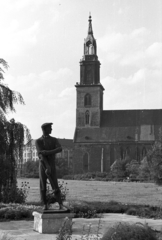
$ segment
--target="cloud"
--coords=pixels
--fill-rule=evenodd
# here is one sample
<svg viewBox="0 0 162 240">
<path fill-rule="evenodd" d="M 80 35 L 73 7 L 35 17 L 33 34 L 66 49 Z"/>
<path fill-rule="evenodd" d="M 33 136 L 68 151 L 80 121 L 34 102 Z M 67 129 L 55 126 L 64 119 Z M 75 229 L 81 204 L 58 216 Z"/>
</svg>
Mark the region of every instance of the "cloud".
<svg viewBox="0 0 162 240">
<path fill-rule="evenodd" d="M 146 28 L 142 27 L 141 28 L 135 29 L 131 32 L 129 34 L 125 33 L 115 32 L 108 32 L 107 34 L 102 37 L 98 39 L 98 46 L 106 55 L 106 59 L 110 62 L 115 62 L 123 64 L 125 63 L 125 56 L 128 56 L 128 58 L 134 57 L 134 52 L 138 52 L 135 55 L 142 54 L 141 51 L 143 48 L 143 44 L 145 40 L 146 37 L 148 36 L 149 32 Z"/>
<path fill-rule="evenodd" d="M 75 96 L 75 88 L 73 87 L 71 88 L 67 88 L 62 91 L 59 95 L 59 97 L 66 97 L 64 98 L 68 97 L 72 97 Z"/>
<path fill-rule="evenodd" d="M 1 9 L 4 10 L 5 10 L 5 12 L 22 11 L 24 9 L 29 8 L 27 7 L 37 8 L 41 6 L 43 7 L 45 5 L 54 5 L 58 3 L 60 1 L 58 0 L 33 0 L 35 1 L 31 0 L 6 0 L 1 3 Z"/>
<path fill-rule="evenodd" d="M 33 46 L 35 46 L 37 42 L 37 35 L 39 31 L 39 22 L 34 22 L 33 25 L 27 28 L 23 29 L 19 29 L 20 24 L 19 23 L 17 20 L 13 20 L 8 28 L 5 28 L 1 29 L 0 48 L 1 56 L 5 56 L 5 58 L 11 56 L 19 56 L 25 54 L 27 50 Z"/>
<path fill-rule="evenodd" d="M 127 54 L 120 60 L 120 64 L 123 65 L 129 65 L 141 67 L 142 66 L 148 66 L 154 68 L 158 68 L 160 69 L 162 65 L 162 53 L 161 55 L 162 49 L 162 42 L 156 42 L 152 44 L 149 47 L 144 50 L 139 51 L 135 51 L 129 54 Z"/>
<path fill-rule="evenodd" d="M 105 109 L 151 109 L 151 108 L 155 109 L 162 108 L 162 94 L 161 96 L 162 88 L 162 71 L 155 69 L 151 69 L 143 68 L 145 69 L 140 69 L 136 72 L 127 77 L 123 77 L 115 78 L 108 76 L 101 81 L 105 89 L 104 99 L 104 103 Z M 108 90 L 111 89 L 111 91 Z"/>
<path fill-rule="evenodd" d="M 128 67 L 128 66 L 135 69 L 153 68 L 161 69 L 162 63 L 162 42 L 149 42 L 149 44 L 147 40 L 149 36 L 150 38 L 150 33 L 146 28 L 142 27 L 141 28 L 135 29 L 128 34 L 123 34 L 119 32 L 110 32 L 98 40 L 98 44 L 99 48 L 103 51 L 105 61 L 112 64 L 114 63 L 118 64 L 112 67 L 114 68 L 121 67 Z"/>
<path fill-rule="evenodd" d="M 42 72 L 38 74 L 32 73 L 23 76 L 13 77 L 12 75 L 6 74 L 6 82 L 10 88 L 20 92 L 24 99 L 26 104 L 25 106 L 17 105 L 16 108 L 18 114 L 13 115 L 18 121 L 22 121 L 25 125 L 26 123 L 31 130 L 31 133 L 36 131 L 33 126 L 41 126 L 42 122 L 50 121 L 54 122 L 57 126 L 57 127 L 61 128 L 61 125 L 65 125 L 65 118 L 68 125 L 67 131 L 70 136 L 70 128 L 73 136 L 75 118 L 73 120 L 75 113 L 75 91 L 75 87 L 71 88 L 69 87 L 71 78 L 73 76 L 73 72 L 68 68 L 61 68 L 56 71 L 47 70 Z M 59 134 L 63 137 L 64 131 Z M 67 126 L 64 126 L 63 129 L 66 130 Z M 57 132 L 56 129 L 57 136 L 59 136 Z M 37 132 L 40 130 L 38 128 Z M 37 136 L 33 136 L 34 138 Z"/>
<path fill-rule="evenodd" d="M 49 90 L 51 87 L 57 94 L 58 92 L 58 91 L 62 90 L 62 87 L 66 88 L 67 85 L 69 80 L 73 73 L 71 69 L 67 68 L 61 68 L 56 71 L 55 71 L 50 70 L 44 71 L 38 74 L 34 73 L 29 73 L 28 75 L 24 75 L 16 77 L 11 76 L 13 75 L 7 74 L 6 75 L 6 82 L 11 88 L 11 89 L 26 93 L 27 92 L 30 90 L 31 91 L 42 91 Z"/>
</svg>

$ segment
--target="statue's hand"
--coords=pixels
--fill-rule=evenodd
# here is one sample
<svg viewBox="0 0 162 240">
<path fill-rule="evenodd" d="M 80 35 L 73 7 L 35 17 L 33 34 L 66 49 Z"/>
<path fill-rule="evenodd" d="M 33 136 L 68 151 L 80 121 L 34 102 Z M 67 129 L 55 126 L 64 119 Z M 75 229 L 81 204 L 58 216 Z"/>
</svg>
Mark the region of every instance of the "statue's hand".
<svg viewBox="0 0 162 240">
<path fill-rule="evenodd" d="M 47 156 L 48 154 L 46 150 L 41 150 L 43 151 L 38 152 L 44 156 Z"/>
<path fill-rule="evenodd" d="M 45 172 L 47 176 L 51 175 L 51 170 L 52 169 L 48 168 L 45 170 Z"/>
</svg>

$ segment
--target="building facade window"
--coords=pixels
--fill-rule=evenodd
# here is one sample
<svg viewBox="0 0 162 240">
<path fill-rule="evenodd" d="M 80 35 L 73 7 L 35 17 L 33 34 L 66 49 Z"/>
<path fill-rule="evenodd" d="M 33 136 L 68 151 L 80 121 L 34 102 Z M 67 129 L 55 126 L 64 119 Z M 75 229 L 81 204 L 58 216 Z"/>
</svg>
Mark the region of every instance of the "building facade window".
<svg viewBox="0 0 162 240">
<path fill-rule="evenodd" d="M 88 109 L 85 113 L 85 124 L 88 125 L 89 125 L 90 119 L 90 115 Z"/>
<path fill-rule="evenodd" d="M 139 161 L 140 161 L 140 150 L 138 146 L 136 148 L 136 160 Z"/>
<path fill-rule="evenodd" d="M 84 106 L 91 106 L 91 95 L 89 93 L 85 95 L 84 102 Z"/>
<path fill-rule="evenodd" d="M 146 148 L 144 146 L 142 149 L 142 157 L 144 158 L 146 156 L 147 152 Z"/>
</svg>

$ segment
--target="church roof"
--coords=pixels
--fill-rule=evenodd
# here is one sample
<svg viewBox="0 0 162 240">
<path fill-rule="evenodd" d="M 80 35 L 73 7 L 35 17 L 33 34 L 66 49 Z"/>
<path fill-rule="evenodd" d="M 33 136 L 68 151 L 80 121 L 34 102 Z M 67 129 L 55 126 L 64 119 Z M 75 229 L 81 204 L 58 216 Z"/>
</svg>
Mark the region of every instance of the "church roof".
<svg viewBox="0 0 162 240">
<path fill-rule="evenodd" d="M 59 143 L 60 141 L 61 146 L 66 147 L 67 147 L 73 148 L 74 146 L 74 144 L 72 139 L 67 139 L 63 138 L 65 139 L 60 139 L 58 138 Z"/>
<path fill-rule="evenodd" d="M 126 127 L 130 126 L 149 125 L 161 125 L 162 123 L 162 109 L 154 109 L 148 110 L 150 109 L 146 110 L 113 110 L 103 111 L 101 117 L 101 127 L 108 127 L 113 126 L 113 127 L 117 126 L 120 127 L 124 126 Z"/>
<path fill-rule="evenodd" d="M 159 133 L 159 129 L 162 125 L 162 110 L 160 109 L 158 110 L 111 110 L 102 112 L 101 121 L 101 127 L 99 128 L 92 127 L 82 128 L 77 128 L 75 132 L 74 141 L 76 143 L 109 143 L 125 142 L 144 141 L 153 141 L 158 138 Z"/>
</svg>

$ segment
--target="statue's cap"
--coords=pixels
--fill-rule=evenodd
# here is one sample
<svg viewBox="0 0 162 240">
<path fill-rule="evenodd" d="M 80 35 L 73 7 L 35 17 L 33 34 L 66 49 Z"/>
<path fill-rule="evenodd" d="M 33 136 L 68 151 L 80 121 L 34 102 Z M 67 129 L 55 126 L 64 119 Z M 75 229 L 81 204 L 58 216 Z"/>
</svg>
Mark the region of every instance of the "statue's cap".
<svg viewBox="0 0 162 240">
<path fill-rule="evenodd" d="M 41 125 L 42 130 L 43 129 L 47 126 L 54 124 L 52 123 L 45 123 Z"/>
</svg>

